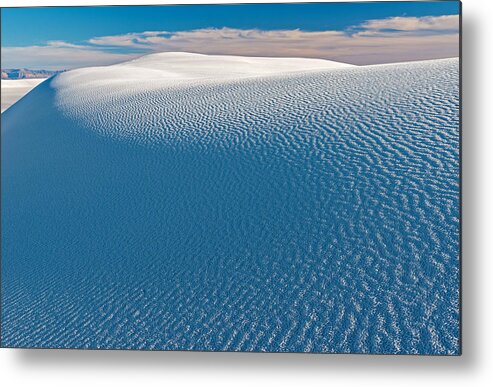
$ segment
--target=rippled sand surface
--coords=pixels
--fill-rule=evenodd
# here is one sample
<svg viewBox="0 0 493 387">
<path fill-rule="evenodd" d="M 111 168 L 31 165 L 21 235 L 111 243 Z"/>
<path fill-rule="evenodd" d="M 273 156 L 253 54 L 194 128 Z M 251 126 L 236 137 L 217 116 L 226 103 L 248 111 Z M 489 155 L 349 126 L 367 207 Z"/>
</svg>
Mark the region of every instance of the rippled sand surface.
<svg viewBox="0 0 493 387">
<path fill-rule="evenodd" d="M 361 67 L 316 64 L 302 72 L 296 65 L 256 74 L 247 63 L 243 73 L 197 71 L 175 76 L 180 67 L 163 66 L 166 57 L 152 56 L 152 61 L 72 71 L 50 78 L 2 114 L 2 345 L 21 347 L 120 348 L 136 349 L 451 354 L 459 354 L 459 61 L 455 59 Z"/>
</svg>

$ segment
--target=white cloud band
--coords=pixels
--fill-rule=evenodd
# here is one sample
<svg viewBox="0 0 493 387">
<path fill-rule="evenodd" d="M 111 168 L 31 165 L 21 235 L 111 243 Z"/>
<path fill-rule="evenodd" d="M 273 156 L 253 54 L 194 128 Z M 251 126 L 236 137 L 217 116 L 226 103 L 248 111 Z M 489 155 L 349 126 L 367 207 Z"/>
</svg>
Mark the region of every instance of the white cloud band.
<svg viewBox="0 0 493 387">
<path fill-rule="evenodd" d="M 184 51 L 208 54 L 322 58 L 355 64 L 369 64 L 454 57 L 459 55 L 459 15 L 429 17 L 395 17 L 386 19 L 370 20 L 358 26 L 354 26 L 345 31 L 329 31 L 275 30 L 269 31 L 254 29 L 245 30 L 230 28 L 209 28 L 175 32 L 163 31 L 150 31 L 92 38 L 84 45 L 77 45 L 61 41 L 49 42 L 46 46 L 12 47 L 1 48 L 4 67 L 66 68 L 117 63 L 149 52 L 172 51 Z M 127 53 L 117 52 L 123 50 Z"/>
</svg>

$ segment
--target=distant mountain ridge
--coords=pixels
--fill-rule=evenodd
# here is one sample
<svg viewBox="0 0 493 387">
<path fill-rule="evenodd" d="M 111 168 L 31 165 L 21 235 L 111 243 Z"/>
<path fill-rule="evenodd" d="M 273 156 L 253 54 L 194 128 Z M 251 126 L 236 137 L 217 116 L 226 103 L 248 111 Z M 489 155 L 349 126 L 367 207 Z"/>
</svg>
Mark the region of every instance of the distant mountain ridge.
<svg viewBox="0 0 493 387">
<path fill-rule="evenodd" d="M 11 80 L 18 79 L 27 79 L 46 78 L 61 72 L 63 71 L 38 70 L 24 69 L 1 69 L 1 79 L 7 79 Z"/>
</svg>

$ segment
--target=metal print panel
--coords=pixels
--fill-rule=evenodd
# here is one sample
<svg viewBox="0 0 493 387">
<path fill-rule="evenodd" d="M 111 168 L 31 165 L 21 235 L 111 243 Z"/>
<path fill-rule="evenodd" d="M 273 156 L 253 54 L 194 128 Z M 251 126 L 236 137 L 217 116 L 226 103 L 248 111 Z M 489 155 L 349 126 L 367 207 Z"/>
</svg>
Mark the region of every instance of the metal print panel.
<svg viewBox="0 0 493 387">
<path fill-rule="evenodd" d="M 460 177 L 459 2 L 387 2 L 170 6 L 2 8 L 1 219 L 1 343 L 3 347 L 450 355 L 460 355 Z"/>
</svg>

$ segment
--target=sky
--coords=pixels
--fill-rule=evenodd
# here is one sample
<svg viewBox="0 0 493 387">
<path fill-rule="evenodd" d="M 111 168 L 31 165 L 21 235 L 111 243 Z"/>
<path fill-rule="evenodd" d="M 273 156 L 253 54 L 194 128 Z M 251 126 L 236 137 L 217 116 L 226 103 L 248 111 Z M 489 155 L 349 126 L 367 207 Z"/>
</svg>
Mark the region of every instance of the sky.
<svg viewBox="0 0 493 387">
<path fill-rule="evenodd" d="M 57 70 L 118 63 L 153 52 L 180 51 L 208 54 L 320 58 L 360 65 L 455 57 L 459 55 L 459 3 L 455 1 L 437 1 L 433 2 L 389 2 L 215 5 L 149 6 L 9 8 L 1 9 L 1 68 L 21 68 Z"/>
</svg>

